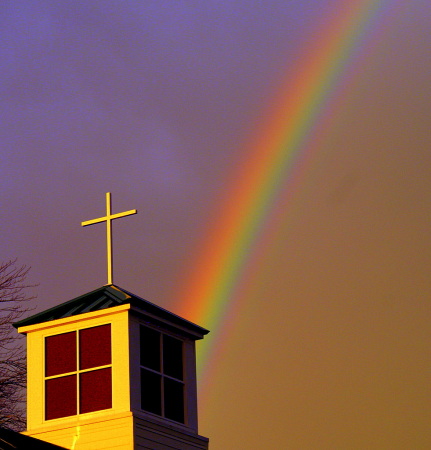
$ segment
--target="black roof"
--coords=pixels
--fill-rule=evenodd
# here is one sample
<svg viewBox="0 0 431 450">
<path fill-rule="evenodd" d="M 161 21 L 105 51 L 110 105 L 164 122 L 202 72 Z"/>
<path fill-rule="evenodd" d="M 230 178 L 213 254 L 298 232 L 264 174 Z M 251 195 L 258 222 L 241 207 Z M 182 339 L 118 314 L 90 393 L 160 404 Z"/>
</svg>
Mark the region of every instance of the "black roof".
<svg viewBox="0 0 431 450">
<path fill-rule="evenodd" d="M 174 326 L 178 326 L 184 330 L 192 333 L 198 339 L 209 332 L 209 331 L 158 306 L 131 293 L 126 290 L 114 285 L 105 285 L 95 290 L 19 321 L 12 324 L 16 328 L 46 322 L 89 312 L 96 311 L 124 304 L 129 304 L 140 313 L 153 318 L 157 318 Z"/>
<path fill-rule="evenodd" d="M 35 438 L 30 436 L 27 436 L 15 431 L 3 428 L 0 428 L 0 450 L 64 450 L 65 448 Z"/>
</svg>

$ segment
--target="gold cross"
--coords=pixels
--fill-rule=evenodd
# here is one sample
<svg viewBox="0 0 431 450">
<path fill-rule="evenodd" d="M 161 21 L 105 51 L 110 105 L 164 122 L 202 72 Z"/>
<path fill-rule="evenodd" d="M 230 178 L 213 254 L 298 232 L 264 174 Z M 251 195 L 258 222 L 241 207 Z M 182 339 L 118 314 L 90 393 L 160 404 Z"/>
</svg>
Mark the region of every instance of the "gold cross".
<svg viewBox="0 0 431 450">
<path fill-rule="evenodd" d="M 126 216 L 136 214 L 137 210 L 135 209 L 120 213 L 115 214 L 111 214 L 111 193 L 107 192 L 106 195 L 106 216 L 99 218 L 91 220 L 86 221 L 81 223 L 82 226 L 86 226 L 106 221 L 107 227 L 107 263 L 108 285 L 113 284 L 112 263 L 113 259 L 112 252 L 112 220 Z"/>
</svg>

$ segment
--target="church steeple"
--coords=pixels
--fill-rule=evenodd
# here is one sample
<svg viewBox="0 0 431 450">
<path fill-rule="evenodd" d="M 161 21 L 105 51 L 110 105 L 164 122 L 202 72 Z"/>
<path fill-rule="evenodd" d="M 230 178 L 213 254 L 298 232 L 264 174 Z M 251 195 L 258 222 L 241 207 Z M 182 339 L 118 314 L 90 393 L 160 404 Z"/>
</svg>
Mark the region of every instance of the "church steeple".
<svg viewBox="0 0 431 450">
<path fill-rule="evenodd" d="M 107 222 L 107 252 L 108 284 L 96 290 L 15 323 L 19 332 L 27 335 L 27 435 L 73 450 L 129 450 L 143 448 L 159 449 L 208 450 L 208 439 L 198 434 L 195 341 L 203 338 L 208 331 L 113 284 L 112 265 L 112 220 L 137 213 L 133 210 L 115 214 L 111 214 L 111 195 L 106 193 L 106 216 L 82 222 L 81 226 Z"/>
<path fill-rule="evenodd" d="M 28 425 L 26 434 L 66 448 L 79 450 L 90 449 L 125 449 L 151 448 L 208 449 L 208 439 L 198 435 L 195 348 L 196 340 L 202 339 L 208 331 L 119 287 L 113 285 L 103 287 L 30 317 L 15 324 L 19 332 L 27 335 L 28 363 L 28 396 L 27 415 Z"/>
</svg>

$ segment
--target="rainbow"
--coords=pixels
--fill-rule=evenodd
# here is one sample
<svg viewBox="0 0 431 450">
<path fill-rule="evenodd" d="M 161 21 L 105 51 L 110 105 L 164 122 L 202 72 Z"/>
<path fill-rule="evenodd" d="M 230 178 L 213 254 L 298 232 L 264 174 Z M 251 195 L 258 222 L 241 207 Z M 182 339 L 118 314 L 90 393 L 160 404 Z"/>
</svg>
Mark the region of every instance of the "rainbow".
<svg viewBox="0 0 431 450">
<path fill-rule="evenodd" d="M 370 56 L 377 33 L 384 27 L 384 21 L 388 19 L 388 6 L 397 9 L 402 2 L 371 0 L 345 0 L 339 2 L 335 10 L 329 11 L 326 25 L 315 34 L 312 45 L 305 51 L 305 55 L 294 76 L 289 78 L 279 91 L 257 133 L 245 147 L 246 161 L 233 175 L 228 194 L 221 202 L 212 221 L 214 225 L 199 242 L 197 254 L 191 259 L 195 262 L 177 292 L 179 314 L 208 328 L 213 332 L 200 347 L 198 369 L 205 385 L 210 364 L 217 360 L 217 354 L 221 353 L 238 314 L 246 305 L 245 295 L 237 295 L 240 284 L 244 279 L 249 260 L 265 247 L 262 243 L 265 228 L 275 227 L 276 203 L 281 190 L 289 191 L 290 200 L 309 169 L 313 155 L 336 112 L 342 105 L 343 92 L 358 75 L 362 61 Z"/>
</svg>

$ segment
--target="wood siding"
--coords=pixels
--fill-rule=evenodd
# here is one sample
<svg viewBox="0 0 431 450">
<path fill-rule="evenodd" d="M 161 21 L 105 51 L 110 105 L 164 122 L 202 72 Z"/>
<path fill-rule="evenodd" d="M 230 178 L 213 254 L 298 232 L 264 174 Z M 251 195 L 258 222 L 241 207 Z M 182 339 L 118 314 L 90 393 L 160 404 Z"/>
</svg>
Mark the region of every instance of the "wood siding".
<svg viewBox="0 0 431 450">
<path fill-rule="evenodd" d="M 58 445 L 71 450 L 133 450 L 133 419 L 130 412 L 117 415 L 107 416 L 101 417 L 99 421 L 95 421 L 87 420 L 75 425 L 69 425 L 65 424 L 61 427 L 52 429 L 38 430 L 31 432 L 24 433 L 41 440 Z"/>
<path fill-rule="evenodd" d="M 184 430 L 176 429 L 172 427 L 165 426 L 143 418 L 134 417 L 134 450 L 142 449 L 161 450 L 208 450 L 208 439 L 197 434 Z"/>
</svg>

